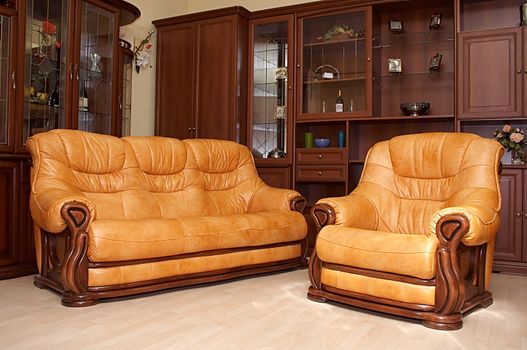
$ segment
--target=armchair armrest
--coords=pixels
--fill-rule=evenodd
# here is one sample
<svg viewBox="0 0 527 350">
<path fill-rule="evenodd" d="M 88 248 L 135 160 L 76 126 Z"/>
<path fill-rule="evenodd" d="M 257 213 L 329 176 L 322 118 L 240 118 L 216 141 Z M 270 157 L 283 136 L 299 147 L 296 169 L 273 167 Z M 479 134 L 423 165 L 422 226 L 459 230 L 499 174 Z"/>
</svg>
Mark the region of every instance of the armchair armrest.
<svg viewBox="0 0 527 350">
<path fill-rule="evenodd" d="M 336 197 L 324 198 L 318 201 L 312 209 L 312 216 L 319 229 L 326 225 L 332 224 L 373 230 L 377 227 L 378 221 L 378 214 L 373 204 L 364 196 L 359 193 L 353 192 L 351 194 L 341 197 Z"/>
<path fill-rule="evenodd" d="M 61 212 L 63 206 L 67 203 L 75 202 L 84 207 L 89 211 L 89 216 L 91 219 L 95 218 L 95 206 L 82 192 L 70 185 L 66 184 L 62 181 L 55 179 L 37 180 L 33 185 L 30 200 L 30 208 L 33 219 L 38 226 L 48 232 L 53 233 L 57 233 L 62 232 L 66 228 L 67 224 Z"/>
<path fill-rule="evenodd" d="M 465 245 L 470 246 L 478 246 L 493 241 L 495 235 L 499 227 L 500 222 L 498 212 L 488 207 L 481 205 L 467 205 L 465 206 L 458 206 L 445 208 L 436 212 L 431 222 L 429 229 L 429 234 L 435 235 L 438 231 L 441 220 L 447 217 L 453 217 L 460 216 L 466 219 L 468 228 L 460 241 Z"/>
<path fill-rule="evenodd" d="M 250 212 L 254 212 L 272 210 L 293 210 L 302 212 L 305 206 L 305 200 L 297 191 L 272 187 L 264 185 L 264 186 L 259 187 L 253 195 L 248 210 Z"/>
</svg>

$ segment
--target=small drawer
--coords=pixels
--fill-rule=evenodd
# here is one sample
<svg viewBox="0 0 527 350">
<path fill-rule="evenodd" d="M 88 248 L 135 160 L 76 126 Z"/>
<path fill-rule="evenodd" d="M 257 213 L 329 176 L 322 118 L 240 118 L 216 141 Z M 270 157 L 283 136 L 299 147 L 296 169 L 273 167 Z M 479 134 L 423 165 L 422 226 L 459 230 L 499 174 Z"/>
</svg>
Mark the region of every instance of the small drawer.
<svg viewBox="0 0 527 350">
<path fill-rule="evenodd" d="M 302 165 L 296 167 L 296 181 L 301 182 L 346 182 L 346 165 L 327 165 L 323 166 L 311 165 Z"/>
<path fill-rule="evenodd" d="M 346 164 L 346 148 L 305 148 L 301 149 L 297 149 L 296 158 L 297 164 Z"/>
</svg>

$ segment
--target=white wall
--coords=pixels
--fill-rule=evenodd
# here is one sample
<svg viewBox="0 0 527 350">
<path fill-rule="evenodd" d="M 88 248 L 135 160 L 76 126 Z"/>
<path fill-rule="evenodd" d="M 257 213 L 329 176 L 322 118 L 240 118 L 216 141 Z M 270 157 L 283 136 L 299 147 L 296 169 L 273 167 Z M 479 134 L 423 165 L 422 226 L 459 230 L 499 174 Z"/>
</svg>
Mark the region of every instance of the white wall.
<svg viewBox="0 0 527 350">
<path fill-rule="evenodd" d="M 296 4 L 317 1 L 315 0 L 203 0 L 126 0 L 141 9 L 141 17 L 133 23 L 122 28 L 125 39 L 134 45 L 134 38 L 137 43 L 141 41 L 154 26 L 150 24 L 153 20 L 219 8 L 239 5 L 253 11 Z M 154 33 L 152 53 L 152 68 L 143 69 L 139 74 L 133 71 L 132 90 L 132 116 L 131 131 L 132 135 L 153 135 L 155 123 L 155 55 L 156 45 Z"/>
</svg>

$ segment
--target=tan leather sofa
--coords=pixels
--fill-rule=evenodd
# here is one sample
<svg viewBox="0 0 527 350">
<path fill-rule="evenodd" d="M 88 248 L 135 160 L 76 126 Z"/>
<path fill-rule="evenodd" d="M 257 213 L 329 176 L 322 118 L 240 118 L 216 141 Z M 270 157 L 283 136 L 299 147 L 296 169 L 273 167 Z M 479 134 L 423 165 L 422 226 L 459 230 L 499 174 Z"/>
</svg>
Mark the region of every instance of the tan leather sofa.
<svg viewBox="0 0 527 350">
<path fill-rule="evenodd" d="M 37 287 L 47 287 L 62 293 L 62 304 L 69 306 L 84 306 L 96 304 L 101 299 L 232 278 L 247 275 L 305 266 L 307 224 L 301 212 L 306 202 L 296 191 L 270 188 L 258 177 L 251 154 L 245 146 L 222 140 L 181 140 L 157 137 L 134 137 L 120 138 L 69 130 L 56 130 L 32 136 L 27 143 L 32 159 L 30 209 L 34 221 L 39 272 L 34 282 Z"/>
<path fill-rule="evenodd" d="M 493 258 L 495 237 L 499 224 L 500 197 L 498 171 L 503 149 L 498 142 L 471 134 L 455 133 L 427 133 L 401 136 L 374 145 L 367 156 L 359 184 L 351 194 L 343 197 L 321 199 L 312 209 L 312 215 L 320 229 L 309 267 L 311 283 L 307 297 L 316 301 L 331 300 L 365 308 L 422 320 L 424 325 L 432 328 L 448 330 L 462 328 L 462 314 L 476 307 L 486 307 L 492 303 L 492 296 L 488 289 Z"/>
</svg>

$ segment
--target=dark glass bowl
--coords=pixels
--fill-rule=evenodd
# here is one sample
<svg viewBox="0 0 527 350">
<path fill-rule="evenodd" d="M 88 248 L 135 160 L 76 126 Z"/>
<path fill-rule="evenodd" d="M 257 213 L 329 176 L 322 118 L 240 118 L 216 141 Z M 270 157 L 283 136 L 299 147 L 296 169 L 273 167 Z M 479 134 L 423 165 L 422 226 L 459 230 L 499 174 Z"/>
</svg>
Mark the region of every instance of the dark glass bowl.
<svg viewBox="0 0 527 350">
<path fill-rule="evenodd" d="M 428 102 L 410 102 L 406 103 L 401 103 L 400 107 L 404 114 L 408 116 L 418 116 L 427 114 L 430 107 L 430 103 Z"/>
</svg>

